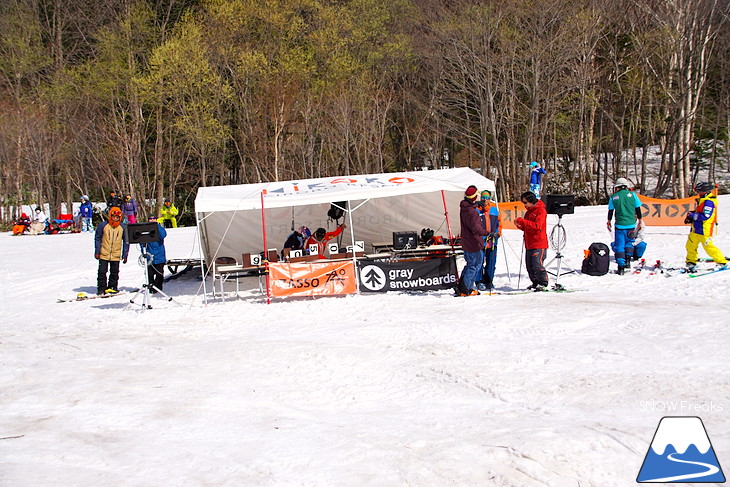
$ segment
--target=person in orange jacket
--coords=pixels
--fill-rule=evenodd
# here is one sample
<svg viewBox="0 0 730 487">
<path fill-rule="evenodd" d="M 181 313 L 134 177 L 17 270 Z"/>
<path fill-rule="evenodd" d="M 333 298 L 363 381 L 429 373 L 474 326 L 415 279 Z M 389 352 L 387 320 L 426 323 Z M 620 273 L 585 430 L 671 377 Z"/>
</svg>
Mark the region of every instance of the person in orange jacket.
<svg viewBox="0 0 730 487">
<path fill-rule="evenodd" d="M 30 219 L 26 213 L 22 213 L 21 217 L 15 222 L 12 230 L 14 235 L 20 235 L 26 232 L 31 223 Z"/>
<path fill-rule="evenodd" d="M 524 232 L 525 252 L 525 262 L 529 277 L 533 284 L 527 288 L 537 291 L 546 291 L 548 284 L 548 275 L 544 267 L 544 261 L 548 245 L 548 241 L 546 229 L 547 212 L 545 204 L 533 193 L 528 191 L 521 195 L 521 200 L 527 210 L 523 218 L 516 218 L 515 225 Z"/>
<path fill-rule="evenodd" d="M 325 258 L 324 254 L 326 243 L 330 240 L 340 235 L 347 226 L 343 223 L 338 226 L 334 231 L 328 232 L 322 227 L 318 228 L 305 243 L 305 251 L 311 245 L 317 244 L 319 258 Z"/>
<path fill-rule="evenodd" d="M 493 282 L 496 266 L 498 241 L 501 234 L 501 217 L 499 211 L 498 205 L 493 201 L 491 192 L 486 190 L 481 192 L 481 199 L 478 205 L 478 209 L 484 216 L 485 224 L 488 234 L 485 238 L 484 261 L 483 266 L 477 274 L 477 289 L 480 291 L 485 291 L 493 288 Z"/>
</svg>

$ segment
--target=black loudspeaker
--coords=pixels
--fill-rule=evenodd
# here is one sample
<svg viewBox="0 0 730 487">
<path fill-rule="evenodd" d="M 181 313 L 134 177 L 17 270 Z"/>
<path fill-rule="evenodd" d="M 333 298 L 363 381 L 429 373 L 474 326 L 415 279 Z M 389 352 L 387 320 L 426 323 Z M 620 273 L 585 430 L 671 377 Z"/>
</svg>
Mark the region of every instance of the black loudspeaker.
<svg viewBox="0 0 730 487">
<path fill-rule="evenodd" d="M 574 213 L 574 195 L 545 195 L 544 200 L 548 214 L 562 215 Z"/>
<path fill-rule="evenodd" d="M 149 222 L 147 223 L 131 223 L 127 225 L 127 230 L 129 242 L 131 244 L 144 244 L 158 241 L 159 237 L 158 230 L 158 222 Z"/>
<path fill-rule="evenodd" d="M 416 232 L 393 232 L 393 248 L 396 250 L 401 250 L 405 248 L 416 248 L 418 245 L 418 237 Z"/>
<path fill-rule="evenodd" d="M 331 203 L 330 208 L 327 214 L 330 219 L 337 221 L 343 217 L 346 209 L 347 209 L 347 201 L 342 201 L 344 202 L 339 202 Z"/>
</svg>

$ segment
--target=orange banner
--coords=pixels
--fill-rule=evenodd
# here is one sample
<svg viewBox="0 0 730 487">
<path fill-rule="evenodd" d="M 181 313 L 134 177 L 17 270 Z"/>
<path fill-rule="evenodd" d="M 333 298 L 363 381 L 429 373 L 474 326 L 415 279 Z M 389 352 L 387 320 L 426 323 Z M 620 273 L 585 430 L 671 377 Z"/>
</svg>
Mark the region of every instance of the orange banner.
<svg viewBox="0 0 730 487">
<path fill-rule="evenodd" d="M 682 199 L 657 199 L 639 195 L 639 198 L 642 204 L 642 217 L 645 225 L 652 226 L 685 226 L 684 219 L 688 213 L 694 210 L 696 205 L 696 201 L 695 197 L 691 197 Z M 502 219 L 502 225 L 503 229 L 515 229 L 514 220 L 519 217 L 523 217 L 526 210 L 524 206 L 520 201 L 514 202 L 504 202 L 498 203 L 499 208 Z"/>
<path fill-rule="evenodd" d="M 337 261 L 339 262 L 316 263 L 269 263 L 269 283 L 268 294 L 272 297 L 305 296 L 315 296 L 353 294 L 357 291 L 355 269 L 352 261 Z"/>
<path fill-rule="evenodd" d="M 524 217 L 526 209 L 521 201 L 516 201 L 514 202 L 502 202 L 498 203 L 499 210 L 501 215 L 502 229 L 518 229 L 513 222 L 519 217 Z"/>
<path fill-rule="evenodd" d="M 696 201 L 694 197 L 679 199 L 657 199 L 639 195 L 642 206 L 641 211 L 644 224 L 650 226 L 685 226 L 684 220 L 687 214 L 695 209 Z"/>
</svg>

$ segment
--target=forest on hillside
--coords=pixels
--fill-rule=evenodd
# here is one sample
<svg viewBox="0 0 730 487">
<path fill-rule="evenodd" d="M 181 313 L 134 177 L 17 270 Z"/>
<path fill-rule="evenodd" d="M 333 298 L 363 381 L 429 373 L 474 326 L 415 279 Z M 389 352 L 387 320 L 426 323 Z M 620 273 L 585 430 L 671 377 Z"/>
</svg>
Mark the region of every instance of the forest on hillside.
<svg viewBox="0 0 730 487">
<path fill-rule="evenodd" d="M 100 202 L 110 189 L 131 193 L 137 201 L 160 202 L 167 197 L 189 213 L 198 187 L 416 169 L 467 166 L 496 181 L 502 200 L 512 199 L 526 188 L 529 161 L 542 161 L 549 171 L 546 191 L 575 194 L 585 204 L 605 201 L 615 177 L 628 177 L 647 195 L 687 196 L 700 171 L 712 178 L 728 169 L 727 139 L 730 132 L 730 3 L 726 0 L 95 0 L 0 0 L 0 205 L 6 209 L 22 204 L 69 204 L 85 194 Z M 647 175 L 647 153 L 633 148 L 657 146 L 661 159 L 658 177 Z"/>
</svg>

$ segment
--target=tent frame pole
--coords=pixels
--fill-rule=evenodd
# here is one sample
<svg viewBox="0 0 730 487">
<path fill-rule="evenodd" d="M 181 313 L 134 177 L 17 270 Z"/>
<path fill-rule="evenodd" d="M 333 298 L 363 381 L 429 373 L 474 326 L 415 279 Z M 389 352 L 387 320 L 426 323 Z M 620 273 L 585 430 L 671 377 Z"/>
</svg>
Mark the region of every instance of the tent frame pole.
<svg viewBox="0 0 730 487">
<path fill-rule="evenodd" d="M 265 217 L 264 196 L 264 191 L 262 191 L 260 195 L 261 203 L 261 210 L 262 232 L 263 237 L 264 257 L 264 266 L 265 278 L 266 290 L 267 304 L 271 304 L 270 290 L 269 292 L 270 276 L 269 271 L 268 248 L 267 244 L 266 221 Z"/>
<path fill-rule="evenodd" d="M 449 240 L 452 247 L 452 251 L 454 250 L 453 239 L 453 235 L 450 222 L 449 214 L 446 201 L 445 195 L 445 191 L 441 190 L 442 201 L 444 210 L 444 214 L 446 219 L 449 236 Z"/>
<path fill-rule="evenodd" d="M 370 200 L 370 198 L 367 199 L 354 208 L 351 208 L 351 201 L 347 199 L 347 208 L 342 208 L 334 203 L 330 203 L 334 206 L 341 209 L 347 213 L 351 237 L 352 257 L 353 264 L 354 268 L 354 272 L 356 283 L 356 293 L 360 295 L 359 278 L 359 273 L 357 263 L 357 250 L 355 247 L 355 239 L 354 228 L 352 220 L 352 213 Z"/>
<path fill-rule="evenodd" d="M 451 227 L 449 215 L 445 195 L 445 191 L 441 190 L 442 201 L 444 210 L 444 214 L 446 219 L 449 236 L 449 241 L 451 246 L 452 256 L 455 260 L 456 254 L 454 242 L 454 238 Z M 456 274 L 457 284 L 460 277 L 458 268 L 456 268 Z"/>
<path fill-rule="evenodd" d="M 196 233 L 198 240 L 199 249 L 199 253 L 201 272 L 203 290 L 204 300 L 204 307 L 208 305 L 207 295 L 206 278 L 206 274 L 204 262 L 203 249 L 201 233 L 202 229 L 201 225 L 201 221 L 197 212 L 196 213 Z"/>
<path fill-rule="evenodd" d="M 354 228 L 352 220 L 352 211 L 348 208 L 351 208 L 351 203 L 348 199 L 347 204 L 348 209 L 347 211 L 351 237 L 352 259 L 353 264 L 354 268 L 354 275 L 356 283 L 356 293 L 360 294 L 359 280 L 359 276 L 357 262 L 357 250 L 355 247 L 355 241 Z"/>
</svg>

